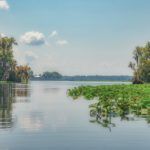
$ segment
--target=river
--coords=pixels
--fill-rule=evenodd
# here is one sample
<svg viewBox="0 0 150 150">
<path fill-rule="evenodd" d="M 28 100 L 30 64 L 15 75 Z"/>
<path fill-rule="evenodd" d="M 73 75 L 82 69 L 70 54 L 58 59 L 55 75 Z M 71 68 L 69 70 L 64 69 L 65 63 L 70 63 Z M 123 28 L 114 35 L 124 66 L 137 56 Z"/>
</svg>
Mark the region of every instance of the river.
<svg viewBox="0 0 150 150">
<path fill-rule="evenodd" d="M 90 85 L 113 84 L 121 84 L 118 82 L 73 82 L 32 81 L 28 85 L 20 84 L 1 84 L 0 87 L 0 150 L 149 150 L 150 148 L 150 127 L 144 119 L 137 118 L 131 121 L 121 121 L 120 118 L 114 118 L 113 122 L 117 125 L 111 128 L 111 130 L 103 127 L 98 124 L 94 123 L 90 123 L 89 109 L 89 105 L 91 102 L 81 99 L 75 101 L 71 98 L 67 96 L 67 89 L 72 88 L 76 86 L 83 85 Z"/>
</svg>

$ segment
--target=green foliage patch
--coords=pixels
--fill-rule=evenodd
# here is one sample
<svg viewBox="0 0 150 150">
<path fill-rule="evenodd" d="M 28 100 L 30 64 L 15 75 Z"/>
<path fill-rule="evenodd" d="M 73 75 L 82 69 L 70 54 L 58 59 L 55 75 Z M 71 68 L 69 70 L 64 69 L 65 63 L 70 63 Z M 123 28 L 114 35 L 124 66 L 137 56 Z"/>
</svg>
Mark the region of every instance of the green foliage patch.
<svg viewBox="0 0 150 150">
<path fill-rule="evenodd" d="M 126 118 L 127 115 L 132 114 L 139 116 L 146 115 L 150 115 L 150 84 L 134 85 L 130 84 L 132 85 L 111 85 L 91 86 L 81 86 L 73 88 L 68 90 L 68 95 L 72 97 L 73 99 L 77 99 L 80 97 L 82 97 L 88 100 L 95 100 L 95 98 L 97 102 L 91 105 L 90 106 L 90 113 L 92 117 L 95 116 L 97 121 L 101 119 L 103 117 L 107 118 L 111 116 L 121 116 L 121 118 Z M 106 118 L 105 121 L 106 123 Z"/>
</svg>

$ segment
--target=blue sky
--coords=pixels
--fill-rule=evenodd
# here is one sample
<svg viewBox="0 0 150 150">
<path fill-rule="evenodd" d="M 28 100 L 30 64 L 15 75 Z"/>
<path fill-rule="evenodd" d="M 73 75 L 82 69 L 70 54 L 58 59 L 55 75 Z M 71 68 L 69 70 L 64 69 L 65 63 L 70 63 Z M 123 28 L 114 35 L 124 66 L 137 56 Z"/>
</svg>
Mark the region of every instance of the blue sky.
<svg viewBox="0 0 150 150">
<path fill-rule="evenodd" d="M 8 36 L 12 36 L 16 38 L 20 46 L 15 47 L 15 56 L 20 64 L 27 64 L 31 65 L 35 73 L 40 73 L 47 70 L 50 71 L 58 71 L 66 75 L 71 75 L 82 74 L 89 75 L 93 74 L 106 75 L 129 75 L 133 72 L 127 67 L 129 62 L 132 58 L 132 52 L 137 45 L 142 45 L 150 40 L 150 8 L 149 10 L 150 0 L 6 0 L 0 0 L 0 33 Z"/>
</svg>

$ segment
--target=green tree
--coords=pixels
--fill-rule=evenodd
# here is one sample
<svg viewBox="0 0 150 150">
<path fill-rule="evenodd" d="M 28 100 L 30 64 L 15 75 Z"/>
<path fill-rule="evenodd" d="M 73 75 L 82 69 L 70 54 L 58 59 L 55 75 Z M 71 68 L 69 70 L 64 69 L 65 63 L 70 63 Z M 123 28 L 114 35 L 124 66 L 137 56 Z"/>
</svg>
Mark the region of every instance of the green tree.
<svg viewBox="0 0 150 150">
<path fill-rule="evenodd" d="M 141 65 L 141 74 L 142 80 L 146 82 L 150 82 L 150 43 L 149 41 L 143 49 L 143 55 Z"/>
<path fill-rule="evenodd" d="M 130 62 L 129 66 L 133 71 L 134 72 L 133 83 L 138 84 L 145 82 L 150 82 L 150 42 L 149 42 L 143 47 L 136 47 L 136 48 L 133 53 L 133 57 L 134 61 L 132 62 Z"/>
<path fill-rule="evenodd" d="M 56 72 L 44 72 L 41 78 L 45 80 L 59 80 L 63 77 L 62 76 L 60 73 Z"/>
<path fill-rule="evenodd" d="M 17 43 L 14 38 L 4 37 L 0 37 L 0 80 L 6 81 L 23 82 L 27 83 L 29 79 L 30 75 L 30 71 L 31 71 L 30 67 L 26 65 L 24 66 L 19 66 L 18 67 L 17 62 L 14 58 L 13 53 L 13 46 L 16 45 L 17 45 Z"/>
<path fill-rule="evenodd" d="M 14 60 L 13 51 L 13 46 L 16 45 L 17 45 L 17 44 L 14 38 L 2 37 L 0 37 L 0 80 L 7 80 L 9 77 L 10 73 L 12 70 L 14 66 L 14 64 L 17 62 Z"/>
</svg>

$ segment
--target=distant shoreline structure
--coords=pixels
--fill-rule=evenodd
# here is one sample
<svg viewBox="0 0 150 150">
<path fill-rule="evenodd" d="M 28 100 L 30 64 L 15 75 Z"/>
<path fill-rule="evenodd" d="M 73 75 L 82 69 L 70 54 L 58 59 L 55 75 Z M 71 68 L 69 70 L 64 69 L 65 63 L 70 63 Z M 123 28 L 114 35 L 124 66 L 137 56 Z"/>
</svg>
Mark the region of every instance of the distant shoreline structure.
<svg viewBox="0 0 150 150">
<path fill-rule="evenodd" d="M 123 81 L 125 82 L 130 81 L 132 80 L 132 76 L 124 75 L 114 75 L 110 76 L 98 75 L 86 75 L 88 76 L 81 75 L 78 75 L 74 76 L 61 76 L 58 78 L 57 76 L 57 78 L 54 76 L 50 76 L 46 77 L 42 76 L 34 76 L 29 80 L 34 81 Z"/>
</svg>

